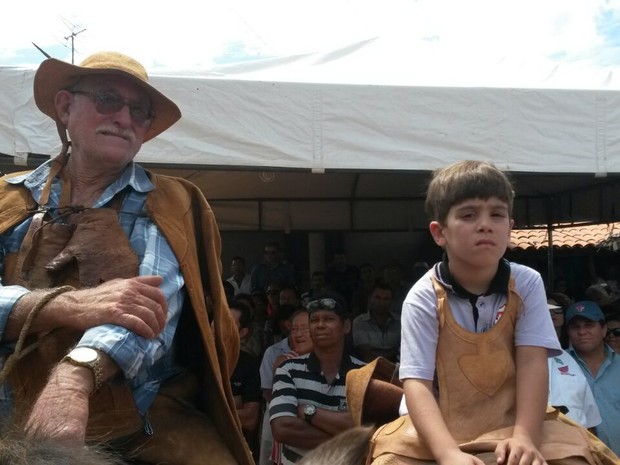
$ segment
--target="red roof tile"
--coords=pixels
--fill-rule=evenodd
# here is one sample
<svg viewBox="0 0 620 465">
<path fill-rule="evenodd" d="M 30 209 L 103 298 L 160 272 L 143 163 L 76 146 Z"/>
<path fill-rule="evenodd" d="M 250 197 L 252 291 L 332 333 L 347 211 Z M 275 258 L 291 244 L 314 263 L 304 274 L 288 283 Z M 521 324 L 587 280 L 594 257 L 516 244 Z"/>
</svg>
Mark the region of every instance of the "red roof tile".
<svg viewBox="0 0 620 465">
<path fill-rule="evenodd" d="M 620 222 L 614 223 L 577 226 L 573 225 L 571 226 L 555 225 L 552 232 L 553 246 L 557 248 L 598 247 L 611 247 L 617 250 L 620 246 Z M 511 232 L 511 237 L 510 248 L 515 249 L 539 249 L 548 247 L 548 232 L 546 228 L 538 229 L 516 229 Z"/>
</svg>

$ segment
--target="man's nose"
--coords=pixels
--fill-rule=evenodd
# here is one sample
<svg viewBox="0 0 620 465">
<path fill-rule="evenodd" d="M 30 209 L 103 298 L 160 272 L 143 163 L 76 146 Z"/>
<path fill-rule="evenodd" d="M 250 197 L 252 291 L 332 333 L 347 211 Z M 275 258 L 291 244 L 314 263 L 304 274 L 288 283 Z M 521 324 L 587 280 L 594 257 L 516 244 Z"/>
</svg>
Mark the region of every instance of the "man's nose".
<svg viewBox="0 0 620 465">
<path fill-rule="evenodd" d="M 130 111 L 129 105 L 125 104 L 123 107 L 114 114 L 114 120 L 119 122 L 125 125 L 131 125 L 132 121 Z"/>
</svg>

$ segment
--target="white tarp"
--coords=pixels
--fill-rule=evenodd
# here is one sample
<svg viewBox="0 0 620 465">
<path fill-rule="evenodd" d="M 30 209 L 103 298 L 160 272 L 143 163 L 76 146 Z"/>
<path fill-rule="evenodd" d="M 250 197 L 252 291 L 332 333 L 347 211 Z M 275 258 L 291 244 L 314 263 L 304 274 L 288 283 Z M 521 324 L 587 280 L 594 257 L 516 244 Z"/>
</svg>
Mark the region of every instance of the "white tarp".
<svg viewBox="0 0 620 465">
<path fill-rule="evenodd" d="M 609 76 L 581 89 L 521 88 L 495 86 L 478 87 L 465 71 L 462 77 L 468 87 L 448 86 L 459 80 L 459 70 L 450 70 L 450 79 L 438 79 L 443 86 L 429 86 L 430 76 L 413 70 L 411 64 L 402 69 L 376 71 L 372 69 L 372 53 L 377 53 L 376 44 L 372 41 L 326 55 L 298 57 L 227 67 L 203 73 L 168 70 L 151 73 L 153 84 L 177 102 L 183 114 L 182 120 L 156 139 L 144 145 L 138 159 L 144 162 L 236 168 L 265 167 L 312 169 L 319 172 L 330 169 L 379 170 L 430 170 L 454 160 L 473 158 L 492 160 L 501 168 L 519 172 L 566 173 L 620 173 L 620 90 L 620 85 Z M 0 67 L 0 152 L 22 158 L 27 153 L 56 154 L 59 146 L 54 124 L 37 110 L 32 97 L 33 69 Z M 328 82 L 331 71 L 347 69 L 351 83 Z M 557 69 L 540 87 L 567 87 Z"/>
</svg>

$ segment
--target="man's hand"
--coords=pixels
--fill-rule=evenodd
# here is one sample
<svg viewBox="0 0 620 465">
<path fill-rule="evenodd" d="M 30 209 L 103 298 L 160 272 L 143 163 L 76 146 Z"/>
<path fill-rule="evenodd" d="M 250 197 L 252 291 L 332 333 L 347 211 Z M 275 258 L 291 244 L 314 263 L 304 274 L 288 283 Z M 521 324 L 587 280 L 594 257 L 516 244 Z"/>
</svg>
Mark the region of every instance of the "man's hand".
<svg viewBox="0 0 620 465">
<path fill-rule="evenodd" d="M 59 327 L 69 327 L 82 330 L 104 324 L 112 324 L 121 326 L 143 337 L 152 338 L 158 335 L 163 329 L 166 323 L 167 303 L 164 295 L 160 288 L 163 278 L 159 276 L 139 276 L 132 278 L 111 280 L 96 287 L 68 292 L 60 295 L 46 305 L 34 321 L 30 332 L 46 331 Z M 22 326 L 30 310 L 42 296 L 41 292 L 35 291 L 19 300 L 9 318 L 4 336 L 6 340 L 16 340 Z"/>
<path fill-rule="evenodd" d="M 299 357 L 298 353 L 292 350 L 287 353 L 279 355 L 275 360 L 273 365 L 273 369 L 274 373 L 277 368 L 285 361 L 294 358 Z"/>
<path fill-rule="evenodd" d="M 140 276 L 136 278 L 111 280 L 94 288 L 80 290 L 61 295 L 58 299 L 58 305 L 67 298 L 76 311 L 75 317 L 79 329 L 85 329 L 107 323 L 121 326 L 141 336 L 149 338 L 157 336 L 163 329 L 166 323 L 167 303 L 164 295 L 160 288 L 163 278 L 156 276 Z"/>
<path fill-rule="evenodd" d="M 74 366 L 68 363 L 61 363 L 54 370 L 47 384 L 42 391 L 35 403 L 25 427 L 27 435 L 38 438 L 51 438 L 69 444 L 84 445 L 89 409 L 89 394 L 93 387 L 92 373 L 87 368 Z"/>
</svg>

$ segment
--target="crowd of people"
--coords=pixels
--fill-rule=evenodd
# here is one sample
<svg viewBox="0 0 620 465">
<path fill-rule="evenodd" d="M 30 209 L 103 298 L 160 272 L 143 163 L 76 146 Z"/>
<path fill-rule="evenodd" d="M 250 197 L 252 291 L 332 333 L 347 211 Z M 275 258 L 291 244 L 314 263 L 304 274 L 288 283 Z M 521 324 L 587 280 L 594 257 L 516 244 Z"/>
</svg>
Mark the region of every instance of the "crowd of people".
<svg viewBox="0 0 620 465">
<path fill-rule="evenodd" d="M 313 305 L 322 298 L 333 299 L 344 312 L 349 325 L 342 335 L 345 353 L 364 364 L 381 357 L 399 364 L 401 345 L 401 313 L 407 293 L 416 282 L 404 280 L 402 267 L 392 264 L 377 271 L 372 263 L 364 262 L 358 267 L 347 262 L 345 253 L 335 253 L 327 269 L 313 271 L 307 288 L 297 288 L 292 272 L 288 271 L 278 243 L 270 243 L 265 245 L 265 260 L 261 265 L 248 270 L 243 257 L 235 256 L 230 264 L 230 274 L 224 276 L 224 283 L 231 307 L 240 301 L 247 303 L 253 315 L 252 333 L 248 340 L 242 340 L 242 349 L 250 353 L 260 365 L 260 382 L 263 393 L 262 420 L 251 433 L 251 445 L 257 463 L 268 465 L 275 463 L 293 463 L 308 451 L 332 437 L 323 431 L 317 439 L 305 428 L 295 430 L 297 420 L 307 420 L 302 410 L 309 392 L 307 385 L 307 358 L 303 355 L 312 353 L 313 339 L 309 324 L 303 325 L 309 347 L 300 350 L 296 341 L 298 324 L 293 319 L 308 311 L 308 304 Z M 597 323 L 605 327 L 599 342 L 616 351 L 620 350 L 620 300 L 606 293 L 594 301 L 600 289 L 617 289 L 613 264 L 604 270 L 605 279 L 595 277 L 578 288 L 587 289 L 582 295 L 562 286 L 564 280 L 556 279 L 557 290 L 546 289 L 548 309 L 562 352 L 548 358 L 549 382 L 549 404 L 555 406 L 576 422 L 603 438 L 605 443 L 617 450 L 614 437 L 609 431 L 620 431 L 617 409 L 596 400 L 591 384 L 599 383 L 595 396 L 615 399 L 608 386 L 618 381 L 614 376 L 597 381 L 597 369 L 586 375 L 589 366 L 580 361 L 578 336 L 570 337 L 571 329 L 586 316 L 582 313 L 575 314 L 575 305 L 598 306 L 600 312 Z M 284 423 L 282 417 L 293 416 L 291 395 L 297 388 L 303 392 L 297 400 L 299 411 L 292 423 Z M 411 274 L 415 280 L 429 274 L 429 265 L 417 261 Z M 286 399 L 278 399 L 273 409 L 273 396 L 279 397 L 279 391 L 287 392 Z M 241 285 L 262 282 L 265 288 Z M 253 271 L 258 271 L 264 279 L 253 279 Z M 348 370 L 344 367 L 339 375 L 344 379 Z M 599 404 L 604 405 L 605 414 L 601 416 Z M 271 269 L 276 270 L 274 274 L 265 279 Z M 271 430 L 276 425 L 275 440 Z M 312 404 L 323 408 L 318 400 Z M 447 265 L 444 260 L 437 270 Z M 342 391 L 336 399 L 343 400 Z"/>
</svg>

